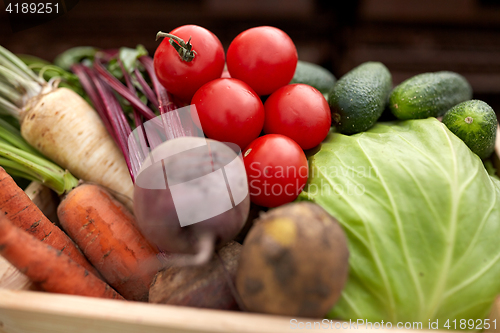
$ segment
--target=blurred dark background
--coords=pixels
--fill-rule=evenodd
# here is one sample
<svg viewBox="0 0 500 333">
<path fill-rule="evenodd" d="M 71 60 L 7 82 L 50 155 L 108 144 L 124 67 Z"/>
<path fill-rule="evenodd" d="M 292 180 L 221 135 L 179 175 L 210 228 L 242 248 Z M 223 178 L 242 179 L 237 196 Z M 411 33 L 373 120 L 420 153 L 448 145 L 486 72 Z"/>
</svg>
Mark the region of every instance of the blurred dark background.
<svg viewBox="0 0 500 333">
<path fill-rule="evenodd" d="M 14 52 L 35 55 L 51 61 L 56 55 L 70 47 L 88 45 L 104 48 L 131 47 L 142 44 L 153 54 L 156 47 L 155 35 L 158 30 L 167 31 L 184 24 L 196 24 L 206 27 L 217 35 L 226 49 L 233 38 L 245 29 L 260 25 L 271 25 L 280 28 L 289 34 L 296 44 L 300 59 L 318 63 L 329 69 L 338 77 L 362 62 L 370 60 L 383 62 L 392 72 L 394 84 L 418 73 L 443 70 L 457 71 L 467 77 L 474 89 L 474 97 L 485 101 L 500 113 L 500 0 L 276 0 L 97 0 L 81 0 L 74 8 L 61 17 L 39 26 L 13 33 L 3 7 L 0 16 L 0 44 Z"/>
</svg>

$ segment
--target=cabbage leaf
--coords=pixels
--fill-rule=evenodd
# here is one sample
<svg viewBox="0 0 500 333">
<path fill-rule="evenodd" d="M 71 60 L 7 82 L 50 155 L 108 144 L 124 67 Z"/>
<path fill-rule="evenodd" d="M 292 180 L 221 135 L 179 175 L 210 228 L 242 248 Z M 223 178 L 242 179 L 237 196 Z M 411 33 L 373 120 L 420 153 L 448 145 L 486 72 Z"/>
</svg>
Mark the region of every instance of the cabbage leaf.
<svg viewBox="0 0 500 333">
<path fill-rule="evenodd" d="M 348 238 L 350 254 L 350 276 L 340 300 L 328 314 L 329 318 L 391 322 L 395 326 L 399 322 L 422 322 L 425 329 L 430 321 L 439 320 L 439 327 L 456 319 L 481 319 L 487 316 L 495 298 L 500 292 L 500 182 L 489 175 L 480 159 L 457 137 L 435 118 L 394 123 L 379 123 L 369 131 L 351 136 L 330 133 L 318 152 L 309 158 L 310 176 L 308 183 L 298 199 L 316 202 L 339 220 Z"/>
</svg>

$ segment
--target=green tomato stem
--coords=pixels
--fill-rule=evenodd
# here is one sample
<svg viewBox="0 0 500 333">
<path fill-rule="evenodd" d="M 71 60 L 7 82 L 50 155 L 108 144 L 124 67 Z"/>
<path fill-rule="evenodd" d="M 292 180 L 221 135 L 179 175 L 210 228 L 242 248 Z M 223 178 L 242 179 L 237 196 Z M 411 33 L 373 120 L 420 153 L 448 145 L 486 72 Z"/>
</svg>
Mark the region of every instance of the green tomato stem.
<svg viewBox="0 0 500 333">
<path fill-rule="evenodd" d="M 156 40 L 161 37 L 170 38 L 169 43 L 174 47 L 181 58 L 182 61 L 191 62 L 194 58 L 197 53 L 193 49 L 192 51 L 191 36 L 187 42 L 184 42 L 184 40 L 174 35 L 166 33 L 159 31 L 156 36 Z"/>
</svg>

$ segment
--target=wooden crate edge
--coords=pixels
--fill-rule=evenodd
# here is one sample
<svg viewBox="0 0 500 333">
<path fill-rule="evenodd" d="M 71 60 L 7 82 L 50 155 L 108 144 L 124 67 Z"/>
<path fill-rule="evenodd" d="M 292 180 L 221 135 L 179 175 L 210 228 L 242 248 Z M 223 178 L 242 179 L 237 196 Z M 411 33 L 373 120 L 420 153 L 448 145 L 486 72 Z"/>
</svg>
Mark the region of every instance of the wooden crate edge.
<svg viewBox="0 0 500 333">
<path fill-rule="evenodd" d="M 87 297 L 53 294 L 29 291 L 15 291 L 0 289 L 0 320 L 3 324 L 4 332 L 51 333 L 66 333 L 70 331 L 77 333 L 89 332 L 112 333 L 161 333 L 175 332 L 182 333 L 210 333 L 217 332 L 221 333 L 250 332 L 296 332 L 289 321 L 293 318 L 259 314 L 190 308 L 186 307 L 100 299 Z M 321 319 L 314 319 L 296 318 L 298 323 L 321 322 Z M 358 327 L 356 331 L 365 332 L 374 330 Z M 385 329 L 376 329 L 376 331 L 386 333 L 392 331 Z M 417 332 L 427 333 L 432 332 L 424 329 Z M 349 330 L 345 327 L 335 331 L 344 331 Z M 404 330 L 416 332 L 418 330 Z"/>
</svg>

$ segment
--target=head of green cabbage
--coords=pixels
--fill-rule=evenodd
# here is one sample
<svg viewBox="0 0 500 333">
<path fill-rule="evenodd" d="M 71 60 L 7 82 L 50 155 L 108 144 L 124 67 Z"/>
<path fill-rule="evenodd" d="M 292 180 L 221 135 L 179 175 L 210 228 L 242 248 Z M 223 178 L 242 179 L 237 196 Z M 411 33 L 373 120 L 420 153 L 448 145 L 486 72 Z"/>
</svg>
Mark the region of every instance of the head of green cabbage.
<svg viewBox="0 0 500 333">
<path fill-rule="evenodd" d="M 328 314 L 329 318 L 355 321 L 359 319 L 374 322 L 392 322 L 394 329 L 397 323 L 422 322 L 424 329 L 437 320 L 440 328 L 454 320 L 486 318 L 495 298 L 500 292 L 500 182 L 488 174 L 481 160 L 457 137 L 435 118 L 393 123 L 379 123 L 369 131 L 351 136 L 330 133 L 318 152 L 309 158 L 310 172 L 308 184 L 297 200 L 314 201 L 339 220 L 348 237 L 350 254 L 350 276 L 340 300 Z"/>
</svg>

